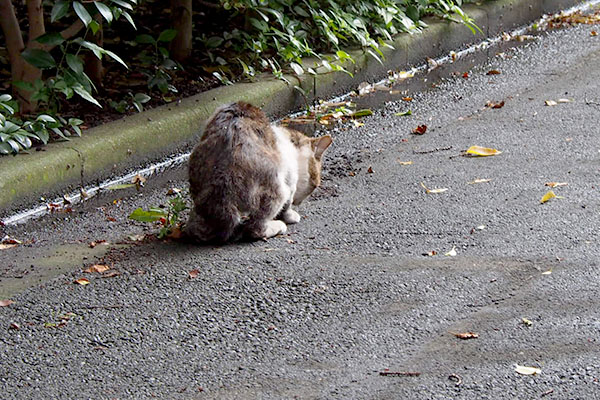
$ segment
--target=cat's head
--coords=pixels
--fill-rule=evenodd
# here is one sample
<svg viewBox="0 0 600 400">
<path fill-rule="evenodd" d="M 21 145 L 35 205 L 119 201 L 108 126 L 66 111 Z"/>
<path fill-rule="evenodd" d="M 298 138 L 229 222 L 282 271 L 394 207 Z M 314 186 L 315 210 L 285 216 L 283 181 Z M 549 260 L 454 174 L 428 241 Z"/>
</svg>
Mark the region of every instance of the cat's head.
<svg viewBox="0 0 600 400">
<path fill-rule="evenodd" d="M 298 172 L 298 181 L 293 200 L 293 205 L 298 205 L 306 198 L 320 185 L 321 179 L 321 162 L 322 156 L 325 151 L 332 143 L 331 135 L 327 135 L 316 138 L 309 138 L 296 131 L 297 136 L 301 134 L 302 138 L 296 137 L 295 145 L 299 147 Z"/>
</svg>

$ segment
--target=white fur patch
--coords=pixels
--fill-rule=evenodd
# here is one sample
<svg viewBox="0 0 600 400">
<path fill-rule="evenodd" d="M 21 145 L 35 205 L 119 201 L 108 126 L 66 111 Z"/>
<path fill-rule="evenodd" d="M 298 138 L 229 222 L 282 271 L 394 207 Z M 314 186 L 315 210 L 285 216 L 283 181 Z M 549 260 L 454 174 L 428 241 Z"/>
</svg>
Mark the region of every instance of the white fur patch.
<svg viewBox="0 0 600 400">
<path fill-rule="evenodd" d="M 279 166 L 278 177 L 280 184 L 280 190 L 286 202 L 289 200 L 293 199 L 298 181 L 298 150 L 291 141 L 289 136 L 285 129 L 277 126 L 272 126 L 276 139 L 277 145 L 281 158 L 281 162 Z"/>
</svg>

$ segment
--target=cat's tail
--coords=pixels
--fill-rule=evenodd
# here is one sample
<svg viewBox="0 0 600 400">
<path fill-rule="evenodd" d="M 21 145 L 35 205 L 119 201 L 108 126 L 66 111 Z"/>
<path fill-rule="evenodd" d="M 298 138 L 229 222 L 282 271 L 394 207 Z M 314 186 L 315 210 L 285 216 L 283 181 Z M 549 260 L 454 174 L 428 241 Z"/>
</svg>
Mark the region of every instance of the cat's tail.
<svg viewBox="0 0 600 400">
<path fill-rule="evenodd" d="M 214 210 L 209 216 L 193 207 L 185 227 L 186 233 L 195 240 L 201 242 L 206 242 L 223 243 L 239 239 L 242 225 L 237 207 L 233 209 L 222 209 Z"/>
</svg>

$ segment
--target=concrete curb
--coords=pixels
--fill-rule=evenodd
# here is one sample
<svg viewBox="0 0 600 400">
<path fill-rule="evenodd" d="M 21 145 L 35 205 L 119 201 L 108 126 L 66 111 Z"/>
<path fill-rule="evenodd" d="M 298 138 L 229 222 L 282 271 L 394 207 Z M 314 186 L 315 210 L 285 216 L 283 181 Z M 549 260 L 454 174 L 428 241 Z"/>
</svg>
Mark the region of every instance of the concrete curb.
<svg viewBox="0 0 600 400">
<path fill-rule="evenodd" d="M 386 76 L 388 70 L 406 69 L 424 61 L 426 57 L 436 57 L 532 21 L 546 13 L 554 12 L 581 3 L 581 0 L 488 0 L 479 5 L 470 5 L 464 8 L 484 33 L 475 35 L 465 27 L 442 21 L 427 21 L 429 28 L 419 35 L 400 34 L 393 43 L 395 50 L 385 49 L 384 65 L 358 51 L 352 52 L 357 64 L 347 63 L 346 68 L 353 72 L 354 77 L 341 73 L 320 73 L 316 76 L 306 75 L 301 77 L 287 76 L 291 84 L 270 78 L 252 83 L 242 83 L 218 88 L 183 100 L 178 105 L 167 105 L 94 128 L 72 141 L 49 144 L 45 151 L 11 157 L 0 157 L 0 215 L 5 215 L 14 210 L 29 206 L 42 196 L 50 198 L 122 173 L 129 169 L 163 158 L 175 152 L 191 148 L 205 121 L 219 105 L 238 100 L 244 100 L 262 107 L 269 116 L 280 116 L 303 107 L 306 100 L 293 86 L 298 85 L 310 94 L 308 100 L 311 104 L 316 98 L 327 98 L 353 90 L 359 82 L 378 80 Z"/>
</svg>

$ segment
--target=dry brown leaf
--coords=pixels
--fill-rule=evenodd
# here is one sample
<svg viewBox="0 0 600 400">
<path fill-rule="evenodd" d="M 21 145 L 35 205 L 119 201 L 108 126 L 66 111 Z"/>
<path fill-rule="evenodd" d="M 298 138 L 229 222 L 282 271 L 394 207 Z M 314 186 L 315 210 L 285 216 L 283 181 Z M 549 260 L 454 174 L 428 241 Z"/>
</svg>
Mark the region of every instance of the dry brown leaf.
<svg viewBox="0 0 600 400">
<path fill-rule="evenodd" d="M 414 129 L 413 129 L 412 133 L 415 134 L 421 135 L 425 134 L 427 130 L 427 126 L 423 124 L 418 126 Z"/>
<path fill-rule="evenodd" d="M 569 184 L 566 182 L 548 182 L 544 184 L 546 185 L 544 186 L 548 186 L 552 188 L 563 186 L 565 186 Z"/>
<path fill-rule="evenodd" d="M 494 70 L 496 69 L 492 70 L 491 70 L 486 73 L 486 75 L 497 75 L 502 73 L 498 70 Z"/>
<path fill-rule="evenodd" d="M 23 243 L 19 240 L 12 238 L 7 235 L 2 239 L 0 243 L 3 244 L 14 244 L 16 245 L 21 244 Z"/>
<path fill-rule="evenodd" d="M 101 277 L 104 278 L 110 278 L 115 277 L 120 275 L 122 274 L 118 271 L 114 270 L 102 275 Z"/>
<path fill-rule="evenodd" d="M 501 108 L 505 105 L 505 101 L 497 102 L 488 101 L 486 104 L 486 107 L 493 109 L 497 109 Z"/>
<path fill-rule="evenodd" d="M 74 281 L 74 283 L 75 283 L 83 286 L 88 284 L 91 282 L 87 279 L 85 278 L 81 278 Z"/>
<path fill-rule="evenodd" d="M 368 170 L 366 171 L 370 174 L 374 173 L 374 171 L 372 167 L 373 166 L 369 166 Z"/>
<path fill-rule="evenodd" d="M 198 269 L 194 269 L 188 272 L 188 278 L 190 279 L 194 279 L 198 276 L 199 272 L 199 270 Z"/>
<path fill-rule="evenodd" d="M 402 97 L 402 100 L 408 102 L 414 101 L 413 100 L 413 98 L 411 97 L 405 96 L 407 97 Z"/>
<path fill-rule="evenodd" d="M 437 251 L 433 250 L 426 253 L 423 253 L 423 255 L 428 256 L 434 256 L 438 254 Z"/>
<path fill-rule="evenodd" d="M 590 33 L 590 36 L 598 36 L 598 33 L 594 30 L 593 29 Z"/>
<path fill-rule="evenodd" d="M 468 79 L 469 78 L 469 74 L 468 72 L 464 72 L 462 75 L 462 76 L 464 79 Z"/>
<path fill-rule="evenodd" d="M 95 264 L 91 266 L 84 270 L 84 272 L 89 273 L 102 273 L 110 269 L 110 267 L 106 265 Z"/>
<path fill-rule="evenodd" d="M 6 307 L 14 303 L 12 300 L 0 300 L 0 307 Z"/>
<path fill-rule="evenodd" d="M 462 333 L 453 332 L 452 334 L 458 338 L 464 340 L 477 338 L 480 336 L 476 333 L 472 332 L 460 332 Z"/>
<path fill-rule="evenodd" d="M 11 323 L 9 327 L 9 329 L 15 330 L 19 330 L 20 329 L 20 325 L 16 323 Z"/>
</svg>

